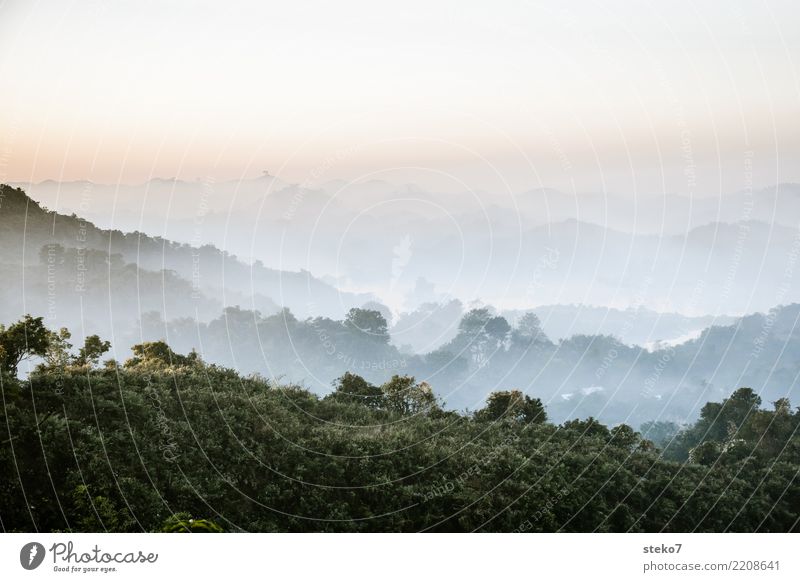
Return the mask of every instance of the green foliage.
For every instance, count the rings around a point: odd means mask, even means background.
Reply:
[[[425,382],[417,383],[413,377],[395,375],[381,387],[384,397],[385,406],[392,413],[403,415],[413,415],[429,413],[439,409],[439,405],[430,385]]]
[[[384,395],[382,389],[371,384],[361,377],[347,371],[342,377],[337,380],[335,390],[328,398],[341,402],[359,404],[375,410],[381,409],[385,407]]]
[[[96,366],[103,354],[107,352],[111,346],[110,342],[102,340],[98,335],[90,335],[85,338],[84,345],[80,350],[75,362],[77,365],[86,366]]]
[[[166,519],[160,531],[163,533],[220,533],[224,532],[223,528],[213,521],[206,519],[197,519],[191,518],[190,514],[186,512],[182,512],[173,515]]]
[[[479,421],[497,421],[505,418],[510,420],[527,423],[538,423],[545,422],[547,418],[544,406],[539,398],[532,398],[518,390],[493,392],[488,398],[486,406],[475,414],[475,419]]]
[[[67,366],[73,361],[70,352],[72,345],[69,341],[71,338],[71,334],[68,329],[63,327],[57,332],[50,331],[47,336],[47,345],[44,356],[45,366],[53,368]]]
[[[169,346],[163,341],[153,341],[135,345],[131,348],[134,355],[125,362],[125,366],[130,368],[141,367],[148,367],[162,368],[192,365],[199,362],[199,357],[197,353],[193,351],[187,356],[177,354],[171,350]]]
[[[626,424],[609,428],[592,418],[553,425],[545,420],[542,403],[517,391],[495,392],[475,416],[442,411],[428,384],[399,374],[379,387],[352,373],[342,375],[331,394],[323,399],[299,387],[277,385],[176,353],[164,341],[137,345],[126,366],[40,366],[24,382],[4,373],[0,447],[0,515],[6,531],[476,531],[795,531],[799,519],[800,415],[784,398],[764,410],[753,391],[739,390],[721,403],[707,405],[699,422],[676,435],[667,451],[659,451]]]
[[[135,525],[135,521],[126,509],[117,507],[109,498],[101,495],[92,496],[89,488],[85,485],[78,485],[73,491],[70,501],[74,510],[72,517],[73,526],[77,531],[124,532],[129,530]]]
[[[24,360],[34,356],[46,356],[52,334],[44,325],[42,317],[33,317],[27,314],[23,319],[7,327],[0,323],[0,370],[11,375],[16,375],[18,365]]]
[[[356,404],[377,411],[382,411],[399,415],[407,415],[441,413],[441,407],[430,385],[425,382],[417,383],[414,377],[394,375],[389,381],[378,387],[371,384],[358,375],[348,372],[337,381],[335,390],[325,399],[338,402]]]
[[[348,312],[343,324],[350,329],[371,336],[379,343],[387,344],[390,339],[387,322],[383,315],[377,310],[353,308]]]
[[[665,457],[680,460],[686,460],[703,465],[734,464],[744,460],[757,460],[764,463],[775,458],[794,454],[798,442],[797,437],[799,413],[792,413],[789,399],[782,398],[773,403],[773,410],[760,410],[761,398],[751,388],[743,387],[738,389],[720,403],[708,402],[702,409],[700,419],[692,426],[678,433],[665,449]]]
[[[27,314],[23,319],[6,327],[0,323],[0,371],[11,376],[16,376],[19,363],[37,355],[43,361],[37,368],[44,370],[62,369],[69,366],[96,366],[100,356],[110,348],[110,342],[101,340],[97,335],[87,336],[84,345],[76,356],[71,353],[72,345],[70,341],[72,334],[68,329],[63,327],[56,331],[52,331],[46,328],[41,317],[34,318]]]

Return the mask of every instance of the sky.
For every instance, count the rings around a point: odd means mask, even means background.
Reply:
[[[605,2],[341,1],[337,2],[149,1],[0,1],[0,181],[84,180],[108,183],[137,183],[156,177],[234,179],[269,172],[291,182],[313,185],[328,180],[392,179],[448,191],[472,189],[520,191],[545,185],[568,191],[609,191],[633,195],[671,192],[701,196],[800,180],[800,32],[800,6],[795,2]]]

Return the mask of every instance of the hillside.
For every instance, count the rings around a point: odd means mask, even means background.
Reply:
[[[293,272],[270,269],[258,263],[250,265],[210,245],[192,246],[141,233],[102,229],[74,214],[69,216],[49,211],[18,189],[0,186],[0,267],[4,281],[1,319],[10,320],[27,311],[46,313],[52,322],[80,329],[88,321],[90,330],[119,334],[130,333],[130,328],[145,312],[156,311],[166,318],[191,317],[206,320],[218,316],[223,306],[241,304],[270,314],[286,306],[301,315],[343,315],[350,306],[363,304],[370,297],[343,293],[306,272]]]
[[[798,364],[791,357],[800,347],[796,325],[800,306],[793,304],[738,319],[657,314],[642,307],[625,311],[577,306],[555,306],[523,311],[466,310],[456,299],[443,305],[427,304],[389,326],[387,309],[373,302],[368,309],[346,309],[348,300],[357,302],[365,297],[342,294],[307,273],[287,273],[245,264],[211,246],[196,248],[141,234],[102,230],[77,217],[48,212],[19,190],[4,188],[0,212],[0,273],[5,281],[0,304],[0,321],[12,322],[25,313],[41,313],[50,328],[68,327],[84,337],[96,332],[112,341],[114,354],[137,342],[164,340],[181,352],[197,351],[205,361],[298,384],[324,396],[335,379],[350,371],[380,385],[396,373],[409,374],[431,384],[448,409],[477,410],[493,390],[512,387],[543,400],[556,421],[593,416],[604,422],[638,425],[653,419],[682,424],[696,420],[705,401],[729,397],[729,386],[750,385],[768,402],[797,395]],[[696,338],[684,343],[656,341],[675,337]],[[287,310],[280,309],[282,294],[291,292]],[[319,305],[341,314],[325,316]],[[631,336],[643,340],[643,346],[630,342]],[[258,293],[248,293],[251,283]]]
[[[9,375],[3,360],[4,405],[0,441],[0,474],[7,477],[0,488],[0,517],[3,531],[172,531],[193,519],[210,531],[371,532],[395,531],[485,532],[655,532],[796,531],[800,488],[796,478],[800,466],[799,415],[786,399],[762,410],[760,397],[744,387],[725,400],[706,404],[698,424],[666,439],[666,453],[625,424],[610,428],[592,419],[552,424],[541,402],[512,391],[497,391],[474,416],[443,411],[427,385],[400,375],[377,387],[352,374],[339,379],[334,393],[323,399],[297,387],[276,384],[203,363],[195,354],[180,356],[161,343],[137,345],[125,363],[108,362],[101,369],[50,348],[50,358],[24,384]],[[660,425],[651,425],[648,437],[671,434]],[[13,338],[0,332],[1,345],[13,350]]]

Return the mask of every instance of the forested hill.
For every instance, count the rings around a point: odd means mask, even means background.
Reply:
[[[252,266],[211,245],[202,245],[202,223],[198,221],[196,246],[178,243],[139,232],[100,229],[88,221],[74,214],[68,216],[47,210],[29,197],[20,189],[0,184],[0,261],[7,270],[5,281],[14,282],[13,273],[21,274],[19,267],[35,267],[48,262],[47,252],[53,252],[47,245],[60,245],[67,254],[56,259],[69,283],[64,293],[82,276],[93,278],[98,285],[105,276],[111,293],[117,293],[133,284],[144,294],[152,292],[152,284],[147,280],[163,276],[172,279],[159,290],[191,307],[204,311],[204,301],[221,302],[224,294],[230,302],[256,307],[266,312],[275,312],[281,306],[289,307],[297,315],[315,315],[342,316],[349,307],[363,304],[370,296],[345,293],[314,277],[307,271],[293,272],[270,269],[257,262]],[[120,274],[120,267],[126,273],[142,272],[144,281],[138,282]],[[35,302],[38,288],[24,289],[24,296]],[[92,251],[92,258],[102,263],[98,265],[83,259],[84,251]],[[182,310],[177,308],[172,311],[161,309],[169,317],[181,316]],[[7,295],[23,292],[20,288],[2,290]],[[101,265],[106,261],[112,262],[112,268],[103,270]],[[157,277],[147,277],[151,272]]]
[[[542,402],[516,391],[497,390],[474,415],[443,410],[429,385],[407,376],[396,376],[378,386],[350,373],[343,376],[324,399],[296,386],[275,384],[203,362],[196,354],[178,355],[162,342],[138,344],[127,361],[99,363],[108,345],[89,337],[77,353],[68,351],[69,334],[48,332],[36,318],[29,318],[0,331],[0,384],[3,394],[0,441],[0,525],[3,531],[498,531],[797,532],[800,503],[800,413],[785,399],[766,404],[749,388],[736,389],[729,398],[704,405],[698,423],[666,438],[658,423],[648,427],[648,437],[658,440],[658,446],[625,424],[610,428],[593,419],[551,423]],[[33,354],[44,359],[25,383],[16,379],[14,367]]]
[[[374,303],[364,308],[360,297],[344,295],[304,273],[283,273],[254,266],[253,272],[266,273],[254,296],[240,290],[214,288],[214,276],[221,284],[249,277],[250,268],[213,247],[194,248],[141,234],[102,230],[77,217],[50,213],[17,189],[3,188],[0,208],[0,321],[9,324],[28,312],[42,315],[50,329],[68,328],[81,337],[98,334],[113,341],[112,349],[118,359],[124,359],[129,344],[165,340],[178,352],[197,350],[205,361],[305,386],[323,396],[331,390],[331,382],[348,371],[380,385],[396,373],[409,374],[430,384],[449,409],[479,409],[492,390],[513,388],[543,400],[555,421],[592,416],[608,423],[624,422],[637,427],[651,419],[681,424],[696,420],[705,402],[726,399],[734,386],[749,385],[767,401],[796,397],[800,367],[794,355],[800,350],[800,305],[788,305],[706,329],[695,339],[679,345],[634,346],[604,334],[549,338],[542,321],[531,311],[517,312],[509,319],[487,306],[462,312],[458,301],[445,306],[454,331],[435,347],[418,354],[391,334],[382,306]],[[641,337],[649,337],[658,321],[637,309],[628,311],[619,326],[638,329]],[[324,316],[323,307],[342,311],[349,299],[361,305],[338,316]],[[282,310],[269,293],[286,293],[290,310]],[[427,335],[443,334],[431,327]]]
[[[227,308],[222,316],[201,324],[189,318],[165,322],[156,317],[144,319],[141,331],[127,342],[167,340],[173,348],[184,353],[199,348],[207,361],[302,384],[323,395],[330,391],[331,381],[349,371],[363,376],[373,383],[384,383],[394,373],[408,374],[430,383],[449,409],[477,409],[491,391],[512,386],[546,402],[552,418],[562,421],[571,418],[593,416],[609,423],[624,422],[636,426],[654,419],[682,424],[696,420],[705,402],[729,397],[732,386],[749,385],[768,402],[785,397],[796,399],[799,364],[794,356],[800,349],[800,305],[791,305],[736,320],[732,325],[710,327],[696,339],[677,346],[666,346],[653,350],[623,344],[614,337],[580,335],[554,342],[546,336],[537,317],[530,312],[512,325],[502,316],[481,308],[468,311],[459,321],[455,337],[438,349],[424,354],[410,354],[397,347],[388,333],[386,321],[377,310],[353,309],[343,321],[326,318],[300,319],[285,311],[265,318],[245,309]]]

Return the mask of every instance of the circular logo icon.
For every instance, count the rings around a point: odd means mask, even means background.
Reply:
[[[40,566],[45,557],[45,549],[43,545],[37,542],[30,542],[23,546],[20,552],[20,562],[23,568],[27,570],[33,570]]]

